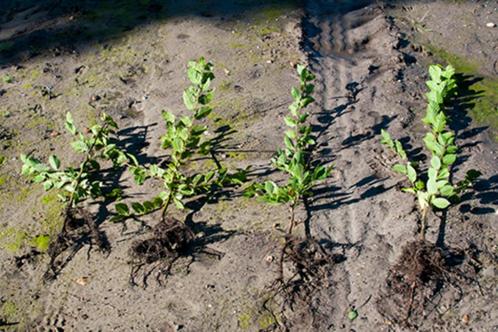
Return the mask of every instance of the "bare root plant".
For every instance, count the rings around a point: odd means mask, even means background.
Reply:
[[[466,276],[448,263],[456,257],[464,256],[462,252],[455,252],[438,246],[426,240],[429,215],[436,211],[444,211],[459,200],[459,195],[471,186],[480,173],[471,169],[462,181],[455,185],[451,184],[453,166],[458,156],[458,148],[455,144],[455,133],[448,128],[448,118],[445,112],[446,106],[451,98],[456,92],[457,84],[454,76],[455,70],[450,66],[443,68],[438,65],[431,65],[429,69],[430,79],[427,83],[429,91],[426,95],[428,102],[426,114],[422,122],[430,127],[423,140],[425,146],[430,153],[430,163],[425,175],[417,163],[409,160],[407,153],[399,140],[392,139],[388,132],[383,130],[381,142],[392,150],[401,161],[392,167],[395,172],[406,175],[410,185],[401,190],[416,195],[420,214],[419,239],[409,243],[404,247],[398,262],[390,269],[384,290],[378,302],[381,314],[395,324],[414,327],[430,313],[436,299],[442,295],[443,285],[448,285],[456,292],[453,302],[457,303],[462,296],[458,283]],[[446,218],[444,212],[441,218]]]
[[[289,115],[283,119],[289,128],[285,133],[284,140],[284,149],[278,151],[272,162],[275,168],[286,175],[287,181],[281,184],[270,181],[252,184],[245,192],[248,197],[258,196],[262,201],[271,204],[288,204],[290,219],[285,233],[284,244],[280,252],[278,263],[278,276],[271,288],[271,293],[264,305],[274,316],[275,320],[280,324],[281,328],[287,329],[286,310],[293,310],[298,303],[302,307],[310,307],[314,292],[328,282],[329,266],[334,263],[335,257],[330,255],[317,240],[311,237],[304,239],[297,237],[294,233],[296,227],[300,222],[296,217],[296,210],[306,197],[310,196],[315,185],[330,176],[331,168],[319,164],[316,160],[312,160],[311,153],[316,143],[311,133],[311,126],[308,122],[309,114],[305,111],[306,107],[314,101],[312,96],[314,75],[303,66],[298,65],[297,70],[300,81],[300,87],[292,89],[291,93],[294,101],[289,107]],[[277,317],[271,308],[278,296],[280,300],[280,310]],[[288,274],[284,263],[289,263]]]
[[[115,134],[118,128],[114,120],[106,114],[102,114],[101,123],[91,127],[86,135],[76,128],[71,113],[67,113],[65,126],[69,133],[77,138],[71,145],[75,151],[83,156],[81,164],[77,167],[72,166],[62,169],[60,160],[57,156],[53,155],[48,158],[48,165],[29,155],[20,155],[23,163],[22,174],[29,177],[34,183],[42,183],[46,191],[54,190],[58,192],[59,199],[64,203],[63,222],[57,235],[53,238],[46,234],[37,235],[37,247],[46,250],[50,257],[49,269],[45,275],[47,280],[56,277],[60,270],[85,243],[92,245],[93,241],[102,250],[106,251],[110,248],[104,233],[99,231],[93,215],[87,210],[85,205],[90,200],[95,200],[108,197],[104,190],[105,182],[102,176],[102,163],[111,162],[115,169],[127,165],[138,165],[136,158],[132,155],[121,150],[116,146],[117,138]],[[58,261],[59,256],[71,248],[67,258]]]
[[[197,61],[189,61],[187,74],[191,84],[183,93],[183,103],[193,115],[178,117],[167,111],[162,112],[166,130],[161,139],[161,147],[168,152],[168,157],[160,162],[146,166],[132,166],[131,171],[136,182],[141,185],[150,177],[162,182],[164,189],[150,200],[142,202],[133,202],[130,207],[125,203],[116,204],[116,214],[113,221],[122,221],[129,218],[136,219],[160,210],[160,222],[154,229],[154,237],[134,244],[131,253],[132,263],[131,283],[135,284],[136,277],[140,270],[153,263],[159,267],[165,277],[170,274],[172,262],[190,253],[186,249],[196,244],[191,226],[173,218],[168,214],[172,207],[185,211],[188,199],[208,199],[224,189],[240,185],[245,181],[247,171],[239,169],[231,173],[215,156],[215,141],[218,137],[210,138],[208,134],[208,126],[204,124],[206,119],[213,110],[210,105],[213,98],[213,91],[211,84],[214,77],[212,64],[201,58]],[[204,163],[197,167],[198,171],[191,172],[192,166],[204,158],[212,158],[213,164]],[[157,267],[153,267],[146,272],[143,280],[145,285],[147,276]]]

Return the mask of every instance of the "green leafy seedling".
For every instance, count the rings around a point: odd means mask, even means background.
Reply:
[[[314,101],[312,95],[314,88],[312,82],[315,77],[309,70],[301,65],[297,65],[297,71],[300,81],[300,86],[291,90],[293,101],[289,108],[289,113],[284,119],[288,129],[284,135],[284,149],[278,150],[272,161],[273,166],[278,170],[286,175],[287,179],[285,183],[278,184],[273,181],[266,181],[262,183],[254,183],[246,189],[245,195],[249,197],[257,196],[262,200],[270,204],[288,204],[290,208],[290,220],[287,230],[288,240],[296,224],[295,211],[299,203],[311,195],[313,187],[319,182],[325,180],[331,174],[331,168],[311,162],[311,151],[316,143],[311,133],[311,126],[308,122],[309,113],[304,109]],[[288,244],[287,240],[280,258],[280,280],[283,280],[283,260],[285,248]]]
[[[416,163],[408,160],[407,154],[400,141],[393,139],[387,131],[381,130],[381,143],[393,150],[401,161],[392,167],[395,172],[406,175],[411,185],[401,190],[416,195],[421,213],[421,221],[422,225],[420,233],[421,238],[425,240],[425,233],[428,211],[433,208],[441,210],[447,209],[452,203],[458,200],[458,195],[471,186],[480,173],[475,170],[469,170],[464,180],[455,185],[451,184],[452,166],[457,160],[458,148],[455,144],[455,133],[448,128],[448,118],[444,111],[445,105],[455,95],[457,86],[454,76],[454,68],[449,65],[445,68],[438,65],[431,65],[429,69],[430,79],[427,83],[429,91],[426,95],[428,102],[426,113],[423,122],[430,127],[423,140],[425,147],[430,153],[430,162],[428,166],[427,174],[421,174]]]
[[[132,166],[131,170],[137,183],[142,185],[147,178],[156,178],[163,182],[163,190],[151,200],[131,203],[131,207],[124,203],[116,204],[116,215],[113,219],[117,221],[132,217],[142,216],[160,209],[162,210],[162,220],[164,220],[168,209],[172,203],[179,209],[185,209],[185,199],[198,195],[207,194],[228,185],[241,185],[246,177],[246,172],[242,170],[231,173],[216,160],[213,151],[213,141],[207,137],[208,127],[202,123],[212,111],[211,102],[213,98],[213,91],[210,86],[214,77],[212,64],[201,58],[197,61],[189,61],[187,74],[191,84],[183,93],[183,101],[185,106],[193,115],[178,117],[167,111],[163,111],[162,115],[166,129],[165,133],[161,138],[161,146],[169,152],[169,158],[165,163],[153,164],[147,167],[141,166]],[[193,157],[211,155],[215,162],[216,167],[208,168],[201,172],[190,174],[185,170],[186,166],[195,162]]]
[[[272,159],[272,163],[275,168],[287,175],[287,183],[280,185],[272,181],[267,181],[263,183],[254,183],[245,191],[246,197],[258,196],[264,201],[271,204],[290,204],[292,216],[288,231],[292,232],[294,225],[294,211],[300,200],[311,194],[311,190],[317,182],[324,180],[330,175],[331,169],[323,165],[312,166],[311,162],[310,153],[315,141],[311,134],[311,126],[307,122],[309,115],[304,109],[314,101],[312,94],[315,86],[311,83],[315,77],[311,72],[302,65],[297,65],[297,71],[300,81],[300,86],[292,89],[291,94],[294,102],[289,106],[289,114],[283,119],[289,129],[284,134],[284,148],[277,151],[276,156]]]
[[[4,83],[5,83],[9,84],[14,82],[14,78],[10,75],[9,74],[5,74],[2,79]]]
[[[118,127],[114,120],[106,114],[101,115],[101,124],[97,124],[89,128],[89,133],[85,135],[76,128],[71,113],[67,113],[65,124],[67,131],[77,139],[70,144],[74,151],[83,156],[82,161],[78,166],[69,166],[62,169],[60,159],[55,155],[49,156],[47,164],[29,155],[20,155],[23,163],[21,173],[30,178],[32,182],[42,184],[46,191],[57,190],[59,199],[66,204],[63,228],[65,230],[72,209],[78,208],[81,203],[89,199],[95,199],[103,196],[103,182],[100,176],[101,162],[111,161],[114,167],[119,167],[126,164],[138,165],[136,157],[119,149],[115,143],[116,139],[115,133]],[[46,239],[42,236],[33,241],[36,247],[47,247]]]
[[[356,309],[352,308],[350,308],[348,312],[347,316],[350,321],[354,321],[358,316],[358,311]]]

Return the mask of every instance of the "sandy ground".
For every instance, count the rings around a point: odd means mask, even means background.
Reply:
[[[216,67],[216,115],[210,119],[212,126],[230,125],[235,131],[229,144],[241,152],[227,153],[225,162],[234,167],[252,165],[258,175],[268,170],[271,152],[280,147],[290,88],[297,84],[292,64],[306,62],[317,76],[316,105],[312,107],[314,130],[320,144],[316,155],[334,166],[333,177],[319,188],[299,217],[305,219],[308,211],[310,233],[332,252],[340,253],[345,260],[329,268],[328,285],[313,296],[314,319],[301,307],[288,319],[291,331],[401,331],[410,329],[391,325],[379,312],[377,303],[389,269],[401,253],[402,246],[416,237],[418,215],[413,197],[398,190],[404,180],[389,169],[393,157],[379,144],[380,129],[387,129],[396,137],[410,143],[412,154],[421,146],[426,70],[429,63],[466,58],[480,66],[463,66],[468,77],[482,77],[486,88],[496,81],[496,28],[486,28],[486,22],[498,22],[496,3],[490,2],[457,4],[444,1],[425,3],[410,1],[383,6],[360,2],[318,0],[305,3],[242,1],[229,5],[189,2],[174,6],[167,2],[142,1],[130,6],[74,8],[65,3],[30,4],[1,12],[0,39],[0,106],[2,147],[0,173],[0,220],[1,226],[0,319],[12,325],[4,330],[75,331],[263,331],[275,329],[274,318],[260,307],[276,274],[278,264],[267,257],[277,257],[282,241],[276,225],[286,225],[287,208],[268,206],[236,194],[191,212],[174,212],[179,219],[189,218],[197,224],[195,231],[206,239],[209,247],[225,254],[219,259],[200,253],[190,265],[187,258],[175,265],[174,273],[163,286],[151,281],[146,289],[129,285],[129,249],[134,241],[150,236],[131,221],[124,233],[121,225],[103,221],[113,205],[100,207],[97,221],[113,247],[107,256],[84,244],[54,282],[44,283],[41,278],[48,260],[42,255],[19,266],[15,258],[30,250],[24,233],[54,233],[61,207],[53,197],[19,176],[19,153],[31,152],[40,157],[57,152],[66,163],[79,160],[69,152],[62,119],[70,109],[79,125],[91,123],[104,110],[120,121],[121,136],[146,162],[162,155],[159,140],[163,130],[160,110],[183,112],[181,93],[186,86],[185,63],[204,54]],[[457,107],[452,126],[457,132],[461,155],[454,178],[460,180],[467,169],[477,168],[483,173],[474,193],[449,210],[446,223],[441,226],[439,216],[431,215],[428,232],[429,240],[473,253],[479,264],[474,282],[460,284],[464,297],[455,305],[455,289],[446,284],[438,303],[421,322],[418,331],[492,331],[498,328],[496,289],[497,147],[492,124],[474,117],[472,108]],[[126,172],[119,178],[130,201],[155,195],[157,183],[138,188]],[[351,322],[346,316],[351,308],[357,308],[359,317]],[[143,220],[154,226],[158,216],[149,216]],[[437,52],[427,45],[436,45],[447,53]]]

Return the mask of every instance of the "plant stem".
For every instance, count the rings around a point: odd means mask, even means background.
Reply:
[[[297,205],[297,201],[294,201],[290,208],[290,212],[291,216],[289,227],[287,233],[287,235],[291,235],[293,231],[293,229],[295,225],[295,209]]]
[[[284,280],[284,276],[283,267],[285,255],[286,250],[289,245],[291,240],[290,235],[292,235],[293,230],[295,223],[295,209],[297,205],[298,200],[294,200],[293,204],[290,207],[290,217],[291,217],[288,229],[286,233],[285,243],[283,248],[282,249],[279,262],[279,279],[283,284]]]
[[[420,239],[423,241],[425,241],[425,237],[427,221],[428,212],[428,208],[424,208],[421,212],[421,222]]]
[[[162,208],[161,213],[161,221],[164,222],[165,220],[167,210],[170,204],[171,200],[172,193],[170,192],[168,195],[168,196],[165,203]]]
[[[74,197],[76,190],[81,182],[81,178],[84,172],[86,166],[88,162],[92,159],[93,155],[93,150],[97,142],[95,138],[87,153],[85,159],[81,165],[77,176],[74,181],[75,181],[75,190],[71,193],[70,198],[67,204],[66,209],[66,218],[65,216],[62,230],[65,231],[67,226],[69,211],[73,206],[79,202],[74,202]],[[109,126],[105,123],[101,128],[98,133],[95,137],[97,137]]]
[[[221,170],[222,168],[222,166],[219,161],[217,157],[216,156],[215,152],[212,150],[210,150],[210,153],[211,157],[215,164],[218,170]]]

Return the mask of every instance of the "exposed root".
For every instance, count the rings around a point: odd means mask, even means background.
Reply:
[[[280,268],[280,276],[270,287],[270,296],[263,305],[264,309],[272,314],[274,320],[281,325],[273,327],[286,331],[290,330],[293,324],[290,314],[296,317],[299,316],[299,320],[310,319],[312,327],[317,317],[317,311],[315,297],[319,290],[329,287],[329,276],[332,266],[344,260],[344,256],[337,254],[330,254],[323,248],[319,242],[312,238],[304,240],[292,237],[288,237],[281,253],[281,260],[282,264],[291,265],[286,269],[282,265]],[[273,308],[279,307],[278,312]],[[287,274],[283,271],[287,269]]]
[[[386,284],[377,302],[378,311],[389,323],[408,328],[416,328],[433,313],[438,304],[444,299],[446,306],[453,306],[460,301],[463,295],[458,283],[471,281],[464,274],[457,270],[450,261],[456,257],[463,254],[443,250],[430,242],[421,240],[408,243],[404,248],[398,262],[390,270],[386,279]]]
[[[138,285],[137,279],[141,279],[141,283],[146,289],[148,279],[157,269],[156,280],[160,285],[171,275],[171,271],[175,263],[181,258],[188,258],[187,269],[195,260],[195,253],[201,252],[221,258],[223,254],[211,249],[200,246],[196,238],[194,233],[189,226],[173,218],[170,218],[160,222],[153,228],[153,236],[147,239],[136,241],[130,251],[131,263],[130,283],[135,286]]]
[[[90,252],[94,245],[103,252],[110,252],[110,245],[104,232],[100,231],[91,214],[87,211],[81,208],[67,209],[64,223],[64,227],[56,239],[52,241],[47,252],[50,258],[49,266],[44,276],[46,281],[55,279],[61,271],[84,245],[89,244],[87,256],[89,257]]]

